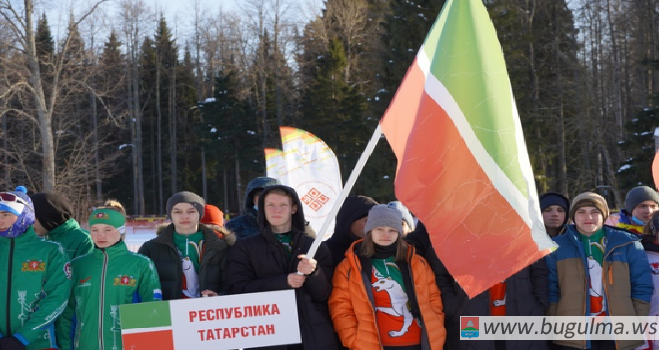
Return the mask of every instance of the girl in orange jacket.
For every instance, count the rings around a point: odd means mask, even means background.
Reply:
[[[365,228],[366,238],[353,243],[346,253],[345,258],[338,266],[333,277],[333,290],[329,300],[330,312],[334,327],[343,345],[351,349],[362,350],[380,349],[389,350],[442,350],[446,336],[440,294],[435,282],[434,274],[426,261],[414,252],[414,248],[406,244],[402,239],[402,216],[399,211],[386,205],[376,205],[370,210]]]

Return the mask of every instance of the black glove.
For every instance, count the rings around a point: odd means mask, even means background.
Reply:
[[[25,350],[26,348],[16,337],[12,336],[6,336],[2,338],[0,338],[0,350]]]

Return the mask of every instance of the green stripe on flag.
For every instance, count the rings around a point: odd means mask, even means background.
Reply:
[[[154,302],[149,302],[134,304],[119,305],[121,328],[124,329],[143,328],[164,327],[171,327],[171,321],[169,301],[158,301]]]
[[[424,54],[432,59],[430,71],[448,90],[460,108],[481,144],[523,196],[527,197],[527,185],[518,160],[518,152],[515,135],[516,130],[514,120],[518,116],[514,109],[511,88],[499,41],[487,11],[480,1],[467,0],[453,1],[449,0],[424,43]]]

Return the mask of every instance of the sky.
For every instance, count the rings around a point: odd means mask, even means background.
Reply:
[[[73,8],[77,17],[96,0],[35,0],[37,4],[35,13],[38,15],[45,10],[54,38],[57,40],[66,34],[66,28],[69,18],[69,9]],[[195,0],[143,0],[151,9],[155,7],[164,14],[169,26],[178,32],[179,39],[185,38],[194,17],[194,6]],[[313,19],[315,15],[319,13],[322,5],[322,0],[279,0],[294,9],[291,13],[296,17],[295,21],[299,23],[306,23]],[[240,7],[252,0],[199,0],[205,14],[213,16],[219,13],[220,9],[224,12],[240,15],[245,12]],[[100,30],[99,39],[104,41],[111,25],[114,13],[119,6],[119,0],[107,0],[102,10],[96,12],[98,18],[93,21],[95,26]],[[19,8],[22,8],[22,0],[9,0]],[[86,41],[90,39],[85,37]]]

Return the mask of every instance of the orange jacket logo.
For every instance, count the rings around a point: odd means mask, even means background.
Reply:
[[[124,275],[124,276],[119,275],[119,276],[114,278],[114,285],[116,286],[120,285],[121,286],[128,286],[135,287],[138,281],[131,276]]]
[[[38,260],[29,260],[27,261],[22,263],[22,267],[21,271],[26,272],[24,271],[33,272],[41,272],[45,271],[46,267],[46,263],[41,261],[42,260],[36,261]]]

